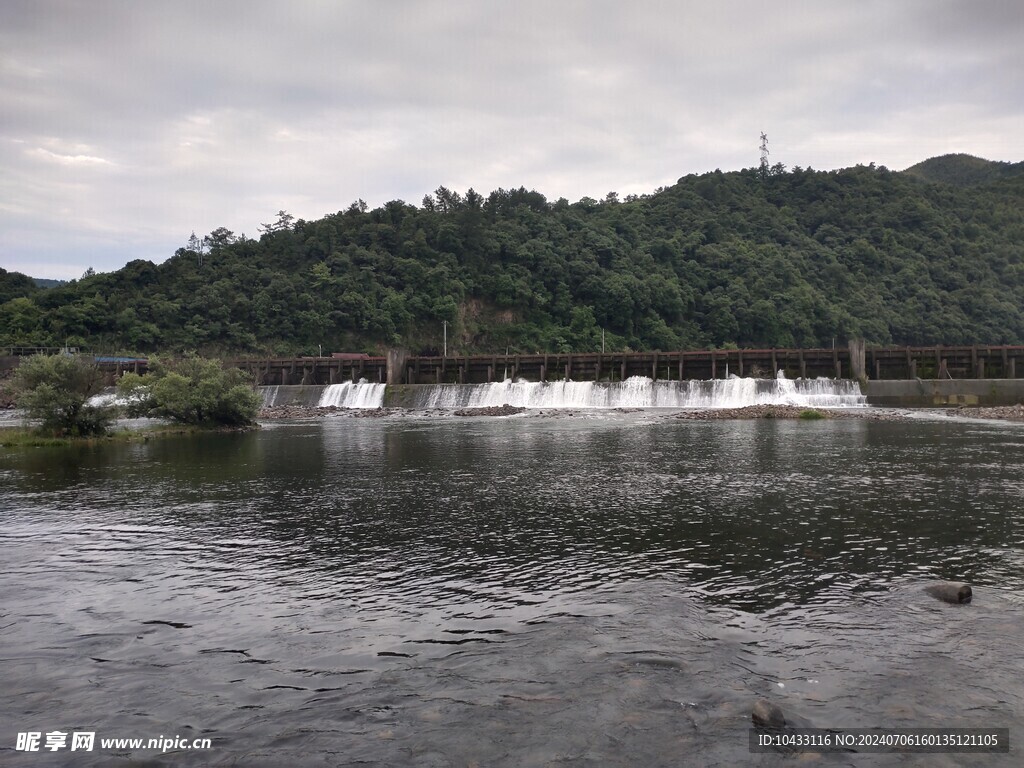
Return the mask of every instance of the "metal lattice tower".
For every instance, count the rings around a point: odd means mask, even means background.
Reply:
[[[762,177],[767,176],[769,171],[769,153],[766,134],[762,132],[760,135],[761,141],[760,149],[761,153],[759,170]]]

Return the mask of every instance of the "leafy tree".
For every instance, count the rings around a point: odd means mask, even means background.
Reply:
[[[295,220],[293,216],[284,210],[279,210],[276,221],[269,224],[265,223],[260,225],[259,229],[265,234],[271,234],[277,232],[285,231],[291,229]]]
[[[39,290],[33,279],[23,274],[16,272],[9,272],[0,267],[0,306],[6,302],[16,298],[29,296]]]
[[[219,227],[203,238],[202,244],[206,246],[211,252],[215,252],[226,246],[236,242],[236,238],[233,232],[223,227]]]
[[[131,402],[129,413],[166,418],[181,423],[205,426],[248,426],[254,422],[260,399],[250,376],[239,369],[226,368],[218,361],[192,356],[177,361],[150,359],[148,373],[142,376],[132,373],[124,375],[118,385],[118,392]]]
[[[26,409],[30,417],[40,421],[40,431],[58,436],[91,436],[104,434],[116,415],[116,408],[110,405],[91,402],[91,398],[100,393],[104,385],[104,376],[95,364],[80,356],[62,355],[36,355],[23,360],[16,371],[14,382],[19,406]]]

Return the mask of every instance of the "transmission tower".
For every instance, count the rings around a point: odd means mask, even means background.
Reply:
[[[762,132],[760,135],[761,140],[760,151],[761,153],[759,171],[762,178],[768,177],[769,169],[769,152],[766,134]]]

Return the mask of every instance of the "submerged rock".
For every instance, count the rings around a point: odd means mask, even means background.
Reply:
[[[786,718],[781,708],[765,700],[761,699],[756,702],[752,708],[751,717],[753,723],[755,727],[761,728],[782,729],[786,724]]]
[[[753,705],[751,713],[751,718],[755,727],[766,729],[780,730],[784,728],[793,728],[800,729],[815,728],[814,724],[807,719],[791,713],[787,714],[778,706],[762,698]]]
[[[967,583],[951,582],[939,582],[925,587],[925,592],[939,600],[953,604],[962,604],[971,603],[973,596],[972,588]]]

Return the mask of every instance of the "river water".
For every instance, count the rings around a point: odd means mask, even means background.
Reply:
[[[958,421],[679,421],[649,411],[503,418],[338,418],[267,425],[257,433],[157,439],[89,447],[0,451],[0,723],[0,763],[5,765],[430,766],[680,766],[791,765],[793,756],[748,752],[751,704],[764,697],[822,727],[1009,727],[1013,751],[1000,755],[823,755],[815,761],[830,765],[1020,765],[1024,697],[1024,428],[1007,424]],[[16,752],[18,732],[96,732],[94,751]],[[211,738],[210,750],[99,749],[100,737]],[[972,582],[974,604],[954,607],[928,598],[921,588],[937,578]]]

